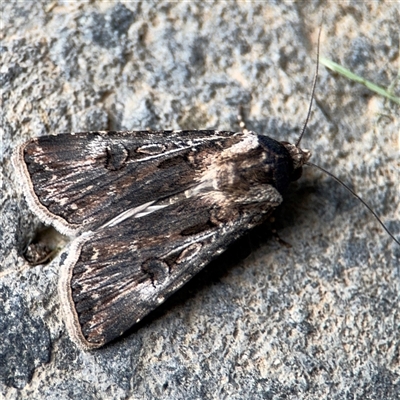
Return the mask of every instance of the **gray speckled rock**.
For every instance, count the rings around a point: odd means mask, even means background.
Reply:
[[[238,104],[248,105],[248,127],[277,139],[294,141],[305,119],[314,69],[317,32],[322,22],[321,54],[387,88],[396,78],[399,59],[399,8],[392,2],[317,5],[266,3],[144,3],[80,2],[49,3],[21,2],[3,5],[4,33],[1,52],[3,189],[1,198],[0,347],[0,392],[5,399],[126,399],[259,399],[374,398],[397,399],[400,391],[400,249],[359,202],[329,178],[309,167],[288,194],[287,201],[276,215],[280,237],[292,245],[291,249],[273,242],[267,226],[260,227],[206,269],[122,339],[95,352],[82,352],[70,341],[64,328],[57,291],[58,261],[30,268],[21,257],[24,247],[41,224],[28,209],[13,174],[10,158],[13,147],[32,136],[59,132],[104,129],[178,129],[215,127],[235,131]],[[367,200],[395,234],[400,237],[399,154],[399,107],[321,67],[314,111],[302,146],[313,150],[313,161],[339,176]],[[393,92],[400,96],[398,80]]]

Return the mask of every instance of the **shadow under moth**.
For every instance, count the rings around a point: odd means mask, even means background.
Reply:
[[[85,349],[98,348],[118,337],[160,304],[214,258],[225,250],[229,244],[253,227],[263,222],[282,201],[282,196],[290,182],[299,178],[304,164],[309,164],[310,152],[298,147],[303,131],[296,145],[274,140],[247,130],[232,132],[212,130],[164,131],[86,132],[37,137],[16,148],[13,161],[24,188],[27,202],[42,221],[55,227],[59,232],[74,237],[66,255],[61,256],[59,294],[67,328],[73,341]]]

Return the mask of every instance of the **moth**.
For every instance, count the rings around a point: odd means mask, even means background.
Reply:
[[[33,138],[19,147],[15,153],[13,161],[23,185],[27,202],[43,222],[53,225],[60,233],[74,237],[60,271],[59,293],[67,327],[71,337],[77,344],[86,349],[97,348],[115,339],[164,301],[237,238],[253,227],[263,222],[282,201],[282,195],[290,182],[300,177],[302,165],[308,161],[311,153],[287,142],[279,142],[250,131],[232,132],[212,130],[193,130],[189,131],[165,131],[85,132]]]

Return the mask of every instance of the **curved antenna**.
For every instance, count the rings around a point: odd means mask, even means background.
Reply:
[[[316,67],[312,86],[311,99],[308,110],[307,116],[300,135],[296,143],[295,144],[296,147],[298,147],[301,141],[306,129],[309,120],[311,115],[313,101],[317,82],[319,67],[319,59],[320,37],[322,28],[320,27],[318,35],[317,50],[317,54]]]
[[[379,217],[374,211],[371,206],[370,206],[358,195],[348,186],[333,174],[321,167],[311,162],[307,162],[306,165],[312,166],[315,167],[328,175],[343,186],[344,187],[363,204],[372,214],[388,234],[399,246],[400,244],[400,243],[388,229],[384,224]]]

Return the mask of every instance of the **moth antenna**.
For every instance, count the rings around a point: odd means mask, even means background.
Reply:
[[[372,214],[388,234],[398,245],[400,245],[400,241],[397,240],[394,236],[384,224],[379,217],[368,203],[367,203],[358,195],[347,185],[334,175],[328,171],[321,167],[311,162],[307,162],[306,165],[312,166],[315,167],[328,175],[343,186],[367,208]]]
[[[309,120],[311,115],[313,101],[317,82],[319,67],[319,59],[320,37],[322,28],[320,27],[318,35],[317,48],[317,54],[316,67],[312,85],[311,98],[306,119],[304,124],[300,135],[295,145],[297,147],[299,146],[306,129]]]

